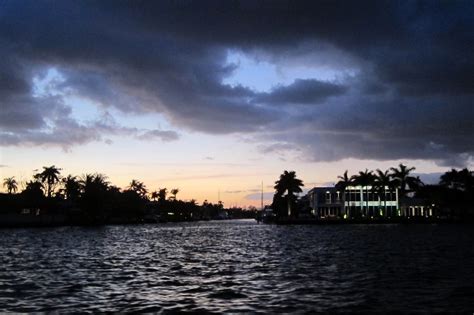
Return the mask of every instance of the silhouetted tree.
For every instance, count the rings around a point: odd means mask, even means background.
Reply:
[[[287,205],[288,209],[288,216],[292,216],[291,209],[292,203],[294,203],[295,196],[293,195],[296,193],[301,193],[302,191],[301,187],[305,186],[302,181],[303,180],[298,179],[294,171],[289,172],[285,170],[280,176],[280,179],[275,182],[274,188],[276,191],[276,195],[280,197],[286,192]]]
[[[342,198],[344,206],[345,204],[346,198],[345,196],[346,188],[351,185],[353,184],[353,177],[349,177],[348,175],[348,171],[346,170],[342,176],[338,176],[339,181],[336,183],[335,187],[342,192]]]
[[[354,183],[363,187],[365,187],[365,204],[366,202],[365,209],[365,215],[368,215],[369,210],[368,201],[368,186],[373,184],[375,176],[373,175],[372,171],[368,171],[367,168],[365,171],[361,172],[360,170],[358,174],[354,176]]]
[[[73,201],[77,200],[79,198],[80,194],[81,186],[79,181],[78,181],[76,176],[68,175],[68,176],[62,179],[63,184],[64,186],[64,190],[66,197],[66,199]]]
[[[466,168],[465,169],[459,170],[452,169],[441,176],[440,185],[443,188],[442,193],[443,197],[438,201],[444,209],[447,209],[451,215],[464,219],[474,220],[474,209],[472,205],[474,204],[474,174]]]
[[[381,198],[384,203],[384,211],[383,215],[388,216],[387,210],[386,199],[386,191],[387,187],[390,188],[393,186],[393,181],[389,173],[389,171],[383,171],[377,168],[374,180],[374,184],[373,189],[376,194]]]
[[[153,191],[151,194],[151,198],[154,202],[155,201],[158,199],[159,195],[160,194],[156,191]]]
[[[143,217],[145,206],[146,200],[137,191],[129,189],[124,191],[123,192],[120,197],[121,212],[131,218],[135,221],[139,221]]]
[[[348,176],[348,171],[346,170],[342,176],[338,176],[339,181],[335,185],[338,190],[345,191],[345,189],[353,183],[353,178]]]
[[[116,194],[120,193],[121,191],[122,190],[118,187],[114,185],[110,185],[109,183],[107,190],[108,188],[108,191],[113,193]]]
[[[410,192],[417,192],[424,184],[418,176],[414,177],[411,176],[407,177],[407,185]]]
[[[4,178],[3,186],[6,187],[9,194],[16,193],[16,192],[18,188],[18,184],[14,177]]]
[[[453,169],[447,172],[441,176],[440,185],[452,189],[464,191],[472,191],[474,186],[474,179],[473,172],[471,172],[466,168],[459,171]]]
[[[166,201],[167,192],[167,188],[160,188],[158,192],[158,200],[159,202],[163,202]]]
[[[408,168],[408,167],[400,163],[398,168],[391,168],[391,176],[393,179],[396,186],[400,191],[400,197],[405,197],[406,195],[406,191],[407,185],[409,182],[413,185],[416,181],[413,177],[409,175],[411,172],[415,170],[415,167]]]
[[[39,173],[38,176],[43,184],[46,183],[46,190],[48,198],[51,198],[54,187],[57,182],[59,182],[60,170],[60,169],[53,165],[49,167],[43,167],[43,172]]]
[[[190,217],[196,219],[199,207],[198,208],[197,201],[195,199],[191,199],[188,203],[187,201],[187,206],[189,210],[188,210],[190,213]]]
[[[99,174],[86,174],[81,178],[80,183],[82,192],[81,201],[81,207],[86,213],[89,217],[89,219],[96,221],[98,220],[99,222],[104,219],[104,207],[106,203],[106,199],[108,188],[108,183],[105,175]]]
[[[37,207],[39,208],[43,203],[44,196],[43,187],[42,183],[36,180],[34,181],[30,181],[26,183],[26,185],[25,190],[20,193],[24,196],[25,200],[26,206],[31,207]]]
[[[271,207],[274,211],[279,217],[282,217],[287,215],[288,207],[287,201],[285,200],[287,199],[282,196],[277,194],[274,194],[272,202]]]
[[[178,192],[179,194],[179,190],[178,188],[174,188],[173,190],[172,188],[170,192],[172,196],[171,195],[170,199],[175,200],[176,200],[176,196]]]
[[[142,198],[146,199],[146,198],[148,191],[146,188],[146,187],[143,182],[139,181],[134,179],[135,180],[132,180],[129,186],[129,189],[135,192]]]

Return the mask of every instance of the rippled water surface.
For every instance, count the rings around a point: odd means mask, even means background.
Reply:
[[[472,225],[376,225],[288,226],[259,225],[250,220],[174,224],[97,227],[93,228],[71,227],[40,229],[0,229],[0,311],[150,311],[264,312],[353,311],[365,312],[398,311],[407,312],[434,311],[474,312],[474,230]]]

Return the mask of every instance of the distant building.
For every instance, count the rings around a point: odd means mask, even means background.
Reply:
[[[308,195],[313,215],[319,218],[351,218],[360,216],[365,217],[377,216],[390,217],[401,214],[397,212],[400,208],[398,194],[398,190],[392,188],[386,187],[385,192],[385,197],[379,193],[375,192],[371,186],[347,186],[344,192],[334,187],[315,187],[308,192]]]
[[[431,217],[435,214],[433,210],[434,205],[428,203],[427,200],[410,197],[399,198],[398,189],[386,187],[384,193],[375,192],[371,186],[349,186],[343,191],[339,190],[335,187],[315,187],[308,192],[308,196],[312,215],[318,218],[329,219],[367,217],[372,217],[376,216],[389,218],[398,216],[407,217]]]
[[[430,217],[434,215],[433,209],[435,205],[428,203],[428,201],[424,199],[416,198],[402,198],[400,207],[402,216],[413,217]]]
[[[311,209],[313,215],[319,218],[338,218],[342,217],[346,214],[342,197],[341,192],[334,187],[315,187],[308,192],[308,196]]]

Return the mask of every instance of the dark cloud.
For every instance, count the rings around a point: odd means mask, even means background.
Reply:
[[[97,121],[85,124],[73,120],[66,98],[74,95],[89,100],[106,110],[112,107],[127,113],[161,113],[175,126],[214,134],[248,133],[265,152],[292,150],[311,160],[336,160],[349,157],[365,159],[430,159],[444,165],[461,165],[471,161],[474,152],[473,135],[474,60],[471,55],[474,38],[474,7],[471,1],[297,1],[171,1],[149,2],[104,1],[87,4],[75,1],[3,1],[0,5],[0,140],[2,145],[29,144],[71,146],[101,139],[105,136],[128,133],[135,137],[154,136],[166,141],[179,137],[174,131],[129,129]],[[289,86],[277,86],[266,94],[241,85],[231,86],[223,83],[239,66],[226,63],[229,51],[235,51],[288,67],[329,68],[339,74],[334,79],[322,81],[316,78],[298,78]],[[62,78],[44,94],[35,95],[35,78],[41,78],[49,68],[55,68]]]
[[[288,86],[280,86],[275,88],[269,93],[262,93],[262,95],[257,98],[257,102],[261,102],[269,104],[286,104],[284,105],[293,104],[317,104],[327,99],[328,97],[340,95],[344,94],[347,89],[347,87],[327,82],[310,79],[304,80],[298,78],[295,82]]]
[[[149,130],[126,127],[119,125],[110,114],[106,113],[95,120],[81,123],[70,117],[70,112],[67,107],[61,114],[47,117],[46,127],[37,129],[33,128],[19,128],[17,125],[12,131],[5,128],[0,131],[0,145],[5,146],[14,146],[21,145],[28,146],[32,145],[51,146],[59,146],[68,152],[74,145],[81,145],[93,141],[102,141],[108,145],[114,142],[110,139],[104,139],[104,136],[133,136],[137,139],[145,141],[152,141],[158,139],[164,142],[174,141],[179,139],[179,134],[171,130]]]
[[[269,154],[273,155],[278,158],[282,161],[286,161],[289,153],[294,153],[301,154],[302,152],[301,145],[297,143],[293,142],[287,142],[279,136],[276,137],[282,140],[280,142],[276,142],[265,144],[261,144],[256,147],[258,151],[264,154]],[[270,136],[270,140],[273,140],[274,136]]]
[[[150,130],[145,132],[137,137],[138,139],[143,140],[150,140],[159,139],[164,142],[166,142],[175,141],[179,139],[179,135],[177,132],[170,130],[160,130],[156,129],[154,130]]]
[[[97,120],[84,123],[80,123],[70,117],[66,114],[55,117],[48,117],[47,127],[38,129],[27,128],[19,129],[15,129],[13,132],[4,130],[0,131],[0,145],[5,146],[23,145],[28,146],[32,145],[53,146],[59,146],[66,150],[70,150],[71,146],[85,144],[92,141],[102,141],[104,135],[124,135],[135,134],[139,131],[134,128],[128,128],[119,126],[111,118],[106,115]],[[106,143],[110,141],[105,140]]]

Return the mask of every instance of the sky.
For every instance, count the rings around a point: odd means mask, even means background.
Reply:
[[[262,182],[266,204],[270,202],[274,183],[284,170],[294,170],[307,189],[320,185],[332,185],[346,169],[352,175],[361,170],[387,169],[400,163],[416,167],[416,173],[427,182],[435,182],[441,173],[453,168],[472,167],[474,163],[474,57],[474,6],[472,1],[182,1],[47,1],[1,0],[0,8],[0,178],[14,176],[22,184],[44,166],[57,165],[63,174],[105,173],[114,185],[125,188],[132,179],[142,180],[149,190],[180,188],[179,198],[215,202],[220,198],[226,206],[259,205]]]

